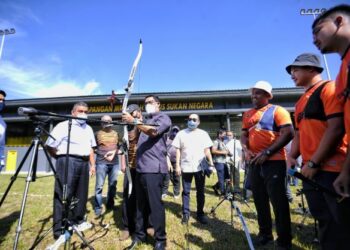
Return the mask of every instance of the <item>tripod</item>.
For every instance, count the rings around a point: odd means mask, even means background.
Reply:
[[[310,211],[305,206],[304,198],[304,194],[305,190],[301,189],[298,189],[296,193],[296,196],[300,196],[301,198],[301,203],[298,203],[298,206],[300,210],[299,214],[300,213],[303,217],[303,218],[297,227],[300,231],[303,225],[307,215],[311,215]],[[314,217],[314,238],[312,241],[312,243],[319,243],[318,236],[317,221]]]
[[[62,187],[62,184],[59,179],[57,179],[56,172],[48,154],[41,139],[42,132],[44,132],[50,136],[48,132],[44,129],[45,121],[36,116],[29,117],[33,120],[35,126],[34,133],[35,134],[30,146],[24,156],[17,169],[15,173],[11,178],[11,180],[0,202],[0,208],[3,203],[7,196],[7,195],[16,179],[23,166],[33,148],[33,151],[26,179],[26,183],[25,188],[23,195],[21,206],[20,214],[16,230],[16,234],[13,249],[17,249],[19,237],[22,230],[22,223],[30,182],[35,182],[36,180],[37,163],[38,157],[38,150],[40,145],[43,149],[46,157],[49,163],[51,169],[60,186]]]
[[[233,189],[233,174],[232,174],[234,166],[233,166],[229,172],[230,174],[230,179],[226,181],[224,196],[220,202],[214,207],[211,209],[210,214],[215,214],[215,210],[226,200],[228,200],[231,204],[231,224],[233,227],[233,210],[235,210],[237,214],[237,215],[240,219],[242,226],[244,230],[247,241],[250,249],[253,250],[255,249],[251,238],[249,230],[247,226],[244,218],[240,209],[237,205],[235,197],[235,193]],[[245,204],[250,208],[248,204],[246,202]]]

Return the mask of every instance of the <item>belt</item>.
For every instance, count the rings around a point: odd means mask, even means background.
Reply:
[[[89,161],[89,156],[84,156],[69,154],[68,156],[71,158],[79,159],[85,161]],[[61,158],[66,157],[66,155],[57,155],[57,158]]]

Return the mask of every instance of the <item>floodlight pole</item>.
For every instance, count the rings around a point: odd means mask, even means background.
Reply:
[[[12,29],[7,29],[1,30],[0,28],[0,35],[2,36],[1,40],[0,51],[0,61],[1,59],[4,43],[5,37],[7,35],[15,34],[15,32],[16,32],[14,28],[10,28]]]
[[[327,9],[323,8],[321,9],[301,9],[300,11],[300,15],[312,15],[315,21],[317,15],[319,15]],[[326,69],[328,80],[332,80],[331,79],[330,73],[327,61],[326,56],[325,54],[322,54]]]

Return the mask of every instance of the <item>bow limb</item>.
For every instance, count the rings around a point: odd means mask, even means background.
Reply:
[[[134,83],[134,79],[136,71],[142,55],[143,48],[142,41],[140,40],[138,53],[134,61],[129,77],[127,85],[125,89],[126,93],[125,94],[124,101],[123,99],[122,113],[125,113],[128,103],[128,101],[132,91]],[[130,171],[128,155],[129,143],[128,133],[127,126],[124,126],[123,145],[123,149],[125,157],[126,173],[128,181],[128,196],[130,197],[132,190],[132,179]]]

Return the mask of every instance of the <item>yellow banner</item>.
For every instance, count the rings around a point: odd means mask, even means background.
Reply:
[[[6,171],[14,171],[16,170],[17,160],[17,151],[15,150],[8,150],[7,155],[6,167]]]
[[[209,101],[205,102],[184,102],[166,103],[162,103],[159,108],[163,111],[167,111],[186,110],[209,110],[214,108],[213,102],[212,101]],[[112,109],[110,105],[102,105],[98,106],[90,106],[89,108],[89,112],[92,113],[111,113]],[[114,109],[114,112],[121,112],[122,106],[123,105],[116,105]],[[140,104],[139,107],[140,105],[141,110],[144,110],[144,104]]]

